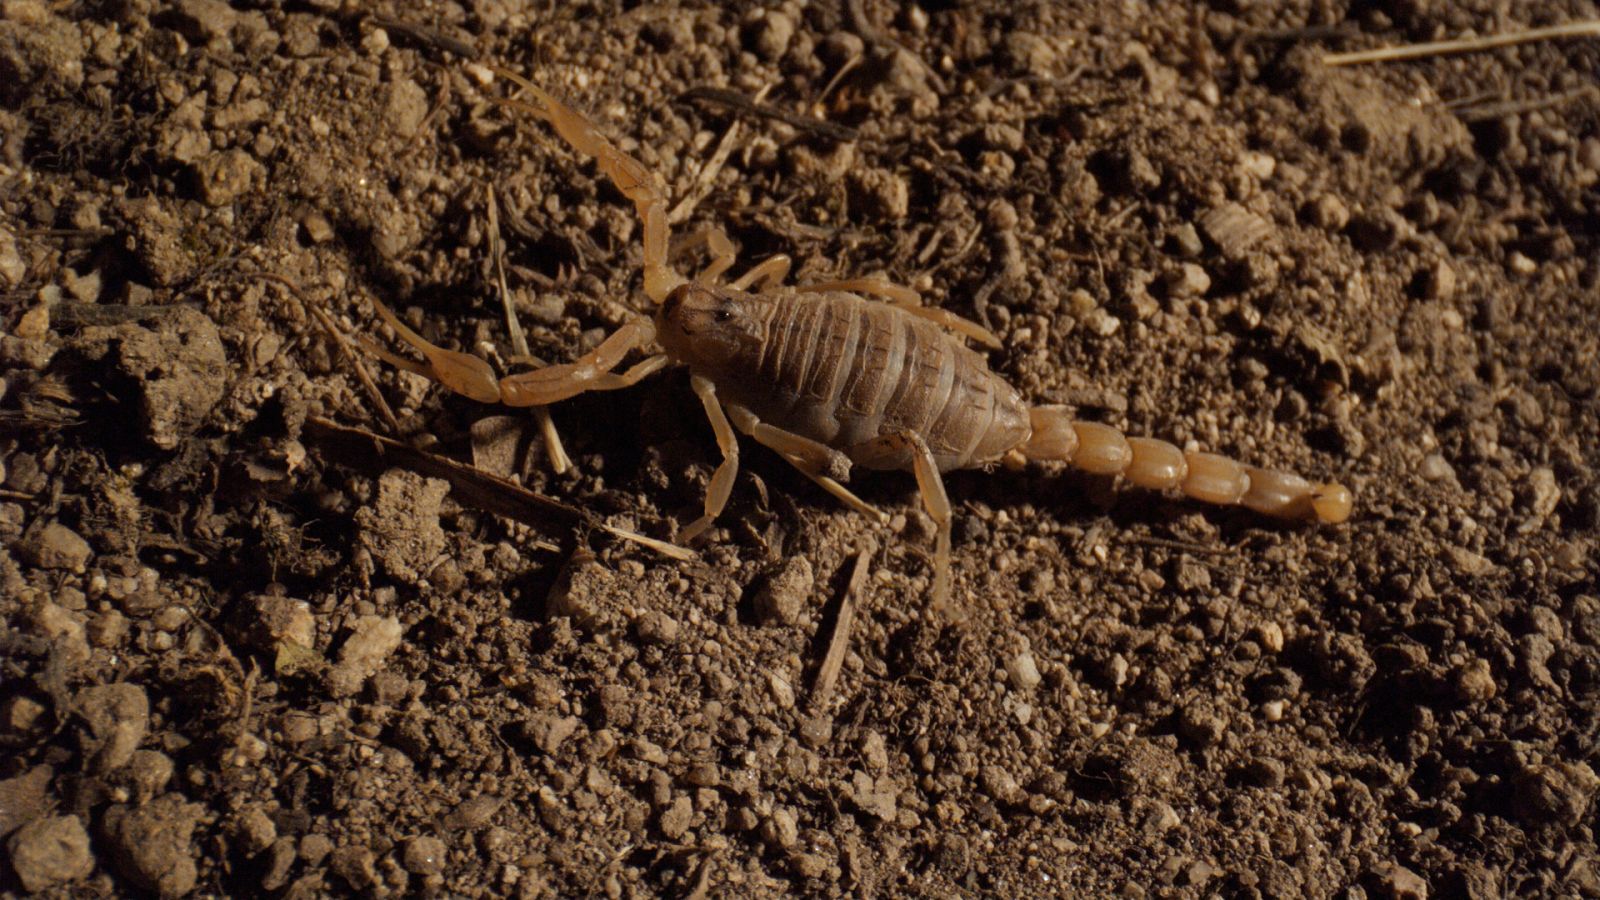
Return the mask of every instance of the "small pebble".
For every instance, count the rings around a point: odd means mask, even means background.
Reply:
[[[389,86],[385,101],[384,114],[392,131],[401,138],[410,138],[416,135],[427,115],[429,104],[427,95],[423,88],[410,79],[400,79]]]
[[[780,848],[790,848],[798,842],[798,827],[792,812],[785,808],[778,808],[771,813],[761,827],[761,839],[770,846]]]
[[[1189,741],[1200,746],[1210,746],[1220,739],[1226,728],[1226,723],[1209,702],[1195,702],[1183,709],[1177,726],[1180,734]]]
[[[143,803],[166,792],[175,772],[175,764],[171,757],[161,751],[150,749],[141,749],[134,752],[127,766],[117,773],[119,779],[130,787],[134,802]]]
[[[1560,824],[1572,827],[1582,820],[1600,784],[1600,777],[1585,763],[1559,760],[1550,763],[1529,766],[1515,777],[1513,784],[1512,803],[1520,818],[1532,825]]]
[[[328,683],[331,691],[338,696],[350,696],[357,692],[369,677],[379,669],[390,654],[400,646],[404,629],[397,618],[368,615],[357,618],[352,634],[340,650],[339,661],[328,674]]]
[[[219,153],[213,153],[200,160],[195,166],[201,201],[210,206],[219,207],[233,203],[251,190],[253,183],[259,178],[264,178],[265,169],[250,153],[242,149],[235,148]]]
[[[1170,238],[1174,252],[1178,255],[1185,258],[1194,258],[1199,256],[1205,249],[1197,230],[1193,224],[1188,222],[1183,222],[1170,231]]]
[[[818,55],[828,66],[837,68],[863,55],[865,47],[863,40],[854,33],[846,31],[835,31],[823,38],[817,48]]]
[[[1054,70],[1060,55],[1049,40],[1037,34],[1023,31],[1012,31],[1005,35],[1000,46],[999,58],[1012,72],[1042,78],[1048,77]]]
[[[49,304],[41,303],[21,315],[12,333],[17,337],[26,340],[40,340],[48,335],[50,328],[50,321]]]
[[[1123,159],[1120,173],[1123,187],[1131,193],[1144,193],[1152,191],[1160,186],[1163,177],[1146,155],[1136,150],[1127,154]]]
[[[316,244],[325,244],[335,236],[334,228],[325,215],[315,211],[311,211],[304,214],[301,219],[301,225],[305,232],[307,239]]]
[[[1285,765],[1279,760],[1268,757],[1261,757],[1250,761],[1244,768],[1241,774],[1248,783],[1257,787],[1270,789],[1281,787],[1285,780]]]
[[[776,10],[759,10],[753,17],[747,20],[743,33],[747,48],[763,61],[773,62],[781,58],[787,50],[795,32],[795,23],[787,14]]]
[[[1007,660],[1005,666],[1008,677],[1012,685],[1020,691],[1031,691],[1043,680],[1033,655],[1030,651],[1023,651]]]
[[[660,815],[658,823],[663,836],[672,841],[680,840],[689,830],[693,817],[693,802],[688,794],[678,794],[673,801]]]
[[[1348,208],[1340,198],[1331,194],[1322,194],[1313,200],[1306,211],[1306,216],[1313,225],[1326,231],[1333,232],[1342,231],[1350,222],[1350,213]]]
[[[1180,299],[1185,299],[1203,296],[1211,287],[1211,278],[1200,265],[1192,263],[1184,263],[1179,267],[1168,272],[1163,279],[1170,296]]]
[[[8,230],[0,229],[0,281],[7,287],[15,287],[22,283],[27,271],[27,266],[18,250],[14,235]]]
[[[1561,499],[1561,492],[1553,470],[1547,467],[1539,467],[1532,470],[1525,479],[1519,493],[1523,508],[1535,519],[1541,522],[1553,512]]]
[[[754,606],[757,618],[762,624],[786,626],[792,626],[800,620],[814,587],[815,581],[813,568],[807,556],[797,555],[788,558],[775,573],[770,576],[757,592],[754,598]]]
[[[1489,663],[1482,659],[1476,659],[1459,667],[1453,675],[1453,682],[1457,698],[1470,703],[1479,703],[1495,697],[1498,689]]]
[[[1443,260],[1439,260],[1427,271],[1424,277],[1423,291],[1425,299],[1445,301],[1450,299],[1455,295],[1457,284],[1457,277],[1453,268]]]
[[[274,821],[261,806],[253,806],[239,816],[236,830],[239,838],[247,853],[253,855],[272,846],[277,839],[277,830]]]
[[[488,823],[503,804],[501,798],[485,794],[464,800],[446,815],[443,823],[445,827],[454,830],[465,830],[478,828]]]
[[[332,853],[329,861],[331,870],[351,888],[360,891],[376,886],[380,881],[376,869],[376,859],[372,850],[366,846],[350,845],[337,848]]]
[[[639,638],[643,643],[664,645],[676,643],[680,630],[679,623],[673,618],[659,611],[651,610],[639,617],[634,624]]]
[[[1415,872],[1394,862],[1384,862],[1373,867],[1370,874],[1370,880],[1378,887],[1380,896],[1391,900],[1427,900],[1429,893],[1428,883]]]
[[[334,846],[331,839],[322,833],[312,833],[300,838],[298,849],[300,858],[309,866],[320,866],[333,850]]]
[[[1439,481],[1454,480],[1455,474],[1453,467],[1441,454],[1435,453],[1425,456],[1419,467],[1419,473],[1426,481]]]
[[[402,865],[409,873],[421,875],[431,875],[438,874],[444,870],[447,848],[443,841],[433,836],[419,836],[411,839],[406,843],[402,858]]]
[[[833,720],[826,716],[816,716],[807,718],[800,723],[800,737],[803,743],[814,749],[820,748],[830,743],[833,735]]]
[[[58,522],[52,522],[24,537],[18,550],[23,559],[40,568],[63,570],[81,574],[85,572],[93,551],[87,541],[74,530]]]
[[[143,687],[125,681],[106,685],[86,687],[79,692],[75,700],[77,712],[88,725],[92,735],[91,754],[95,771],[105,773],[119,769],[131,760],[148,730],[149,724],[149,700]]]
[[[99,831],[104,834],[112,856],[122,874],[137,886],[165,897],[183,896],[193,889],[198,879],[197,854],[191,837],[206,809],[202,804],[187,802],[181,794],[169,793],[135,807],[116,805],[105,812]]]
[[[793,687],[787,678],[776,672],[768,672],[768,686],[774,700],[780,709],[792,709],[795,703],[795,696]]]
[[[1020,797],[1021,789],[1013,776],[1004,767],[997,765],[987,765],[980,768],[978,781],[982,790],[992,798],[1003,803],[1013,803]]]
[[[580,720],[574,716],[561,717],[543,713],[535,713],[524,724],[524,730],[542,752],[549,756],[556,756],[562,744],[575,733],[580,726]]]
[[[94,869],[94,857],[90,850],[88,836],[81,821],[75,815],[38,818],[13,834],[7,844],[10,867],[25,890],[31,893],[41,892],[86,877]]]

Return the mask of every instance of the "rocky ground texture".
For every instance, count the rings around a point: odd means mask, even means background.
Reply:
[[[1595,896],[1600,684],[1600,91],[1600,41],[1548,41],[1468,55],[1332,68],[1325,53],[1554,24],[1600,16],[1590,1],[1017,2],[441,3],[0,0],[0,888],[6,895],[831,896]],[[493,101],[512,90],[480,62],[510,66],[571,101],[664,179],[682,235],[711,222],[729,229],[746,263],[791,252],[799,281],[882,274],[994,329],[1006,343],[990,364],[1031,396],[1125,428],[1352,485],[1358,512],[1342,527],[1288,527],[1052,470],[956,474],[955,610],[929,613],[931,529],[907,476],[865,474],[856,486],[894,518],[881,530],[751,443],[729,507],[693,562],[674,561],[605,527],[666,539],[695,513],[719,453],[681,370],[552,410],[574,467],[556,475],[535,417],[470,402],[353,350],[353,335],[392,341],[372,298],[438,342],[513,366],[495,259],[533,356],[569,360],[641,309],[639,223],[618,192],[542,125]],[[518,481],[526,490],[493,489],[469,466]],[[818,687],[838,632],[837,680]]]

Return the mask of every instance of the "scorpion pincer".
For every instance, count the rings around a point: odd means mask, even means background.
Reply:
[[[1144,489],[1173,490],[1210,504],[1241,505],[1273,517],[1340,524],[1352,513],[1352,492],[1338,483],[1316,484],[1292,473],[1254,468],[1213,453],[1185,451],[1165,441],[1127,436],[1105,424],[1073,420],[1061,406],[1031,406],[963,340],[998,348],[999,340],[986,329],[944,310],[922,306],[917,292],[882,279],[863,278],[795,286],[783,285],[792,261],[784,254],[769,258],[726,285],[720,277],[735,261],[731,242],[719,228],[708,228],[693,240],[706,246],[713,260],[695,279],[686,279],[670,265],[665,197],[651,172],[604,137],[589,121],[539,87],[501,69],[533,99],[500,101],[543,118],[570,146],[589,156],[635,206],[643,225],[643,290],[656,305],[654,317],[630,320],[585,357],[501,378],[480,358],[437,347],[410,330],[380,303],[377,310],[402,339],[428,359],[425,365],[386,353],[383,357],[476,400],[516,406],[547,405],[583,392],[624,388],[671,363],[686,365],[723,455],[708,486],[702,515],[679,532],[685,543],[698,538],[727,505],[739,463],[738,432],[773,450],[843,503],[882,522],[887,517],[845,487],[850,467],[913,472],[926,510],[936,525],[933,601],[942,606],[950,594],[951,508],[940,473],[1001,462],[1060,461],[1088,473],[1120,477]],[[615,371],[631,351],[660,348],[621,373]]]

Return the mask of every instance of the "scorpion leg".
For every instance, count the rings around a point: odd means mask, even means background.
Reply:
[[[847,477],[851,464],[849,458],[839,451],[806,437],[786,431],[761,421],[750,411],[742,407],[729,405],[727,411],[736,428],[777,453],[793,466],[852,509],[871,518],[880,524],[887,524],[887,515],[861,499],[840,482]]]
[[[737,438],[717,396],[715,385],[709,380],[697,375],[691,375],[691,386],[702,401],[723,457],[711,479],[704,502],[704,514],[680,531],[680,540],[687,545],[705,531],[726,506],[738,470],[739,454]]]
[[[792,259],[786,254],[777,254],[754,266],[729,285],[732,289],[743,290],[759,283],[763,289],[780,283],[788,274],[792,265]]]
[[[674,245],[670,252],[673,256],[696,249],[702,245],[706,247],[712,259],[700,272],[694,280],[715,285],[736,260],[737,252],[731,240],[724,229],[714,225],[706,225]]]
[[[496,100],[502,104],[526,111],[543,119],[574,149],[595,159],[598,167],[635,206],[643,226],[644,286],[646,294],[657,304],[686,279],[671,267],[668,257],[668,220],[665,197],[653,173],[635,158],[619,149],[582,115],[527,79],[500,67],[491,67],[499,74],[519,85],[535,99],[533,103],[514,99]]]
[[[933,596],[935,607],[942,609],[948,605],[951,587],[951,529],[952,509],[933,453],[923,438],[913,431],[902,429],[882,435],[852,449],[851,456],[856,459],[867,458],[882,460],[904,459],[908,456],[912,470],[917,480],[924,508],[933,519],[936,527],[936,544],[934,556],[934,589]]]
[[[859,278],[816,283],[802,286],[798,290],[814,292],[839,290],[876,296],[909,314],[933,321],[948,330],[967,337],[991,349],[1000,349],[1002,344],[999,338],[981,325],[942,308],[923,306],[919,292],[911,288],[878,278],[863,277]]]
[[[484,403],[501,403],[511,406],[542,406],[591,390],[608,390],[627,387],[667,364],[666,356],[649,357],[621,374],[611,372],[631,349],[654,339],[653,324],[641,318],[621,327],[590,353],[569,364],[551,365],[498,380],[489,362],[467,353],[440,348],[410,329],[380,301],[372,300],[381,318],[393,328],[401,340],[425,356],[426,364],[400,357],[363,338],[363,347],[394,365],[436,381],[459,394]]]

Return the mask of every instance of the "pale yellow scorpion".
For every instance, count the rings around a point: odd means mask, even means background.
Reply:
[[[873,277],[786,287],[790,257],[772,256],[726,285],[719,278],[735,261],[731,240],[715,227],[702,234],[713,261],[692,281],[677,273],[669,259],[666,199],[652,172],[613,144],[579,113],[520,76],[497,70],[524,88],[535,102],[500,101],[542,117],[574,149],[589,156],[635,206],[643,227],[643,287],[657,309],[620,327],[591,352],[574,361],[500,378],[484,359],[435,346],[404,325],[380,303],[376,308],[398,335],[428,360],[424,365],[385,353],[384,357],[476,401],[540,407],[589,391],[624,388],[671,363],[686,364],[723,456],[706,490],[703,515],[682,529],[679,539],[691,543],[713,522],[729,501],[740,457],[736,429],[771,449],[845,504],[883,523],[887,517],[845,487],[851,466],[914,472],[925,509],[935,523],[934,602],[943,605],[950,592],[951,508],[940,473],[1001,462],[1054,461],[1156,490],[1176,489],[1189,497],[1215,504],[1238,504],[1274,517],[1341,523],[1352,513],[1352,492],[1338,483],[1314,484],[1295,474],[1246,466],[1217,454],[1183,450],[1165,441],[1127,436],[1105,424],[1072,420],[1062,406],[1031,406],[961,338],[998,348],[999,340],[985,328],[944,310],[922,306],[914,290]],[[621,373],[614,371],[631,350],[661,349]]]

